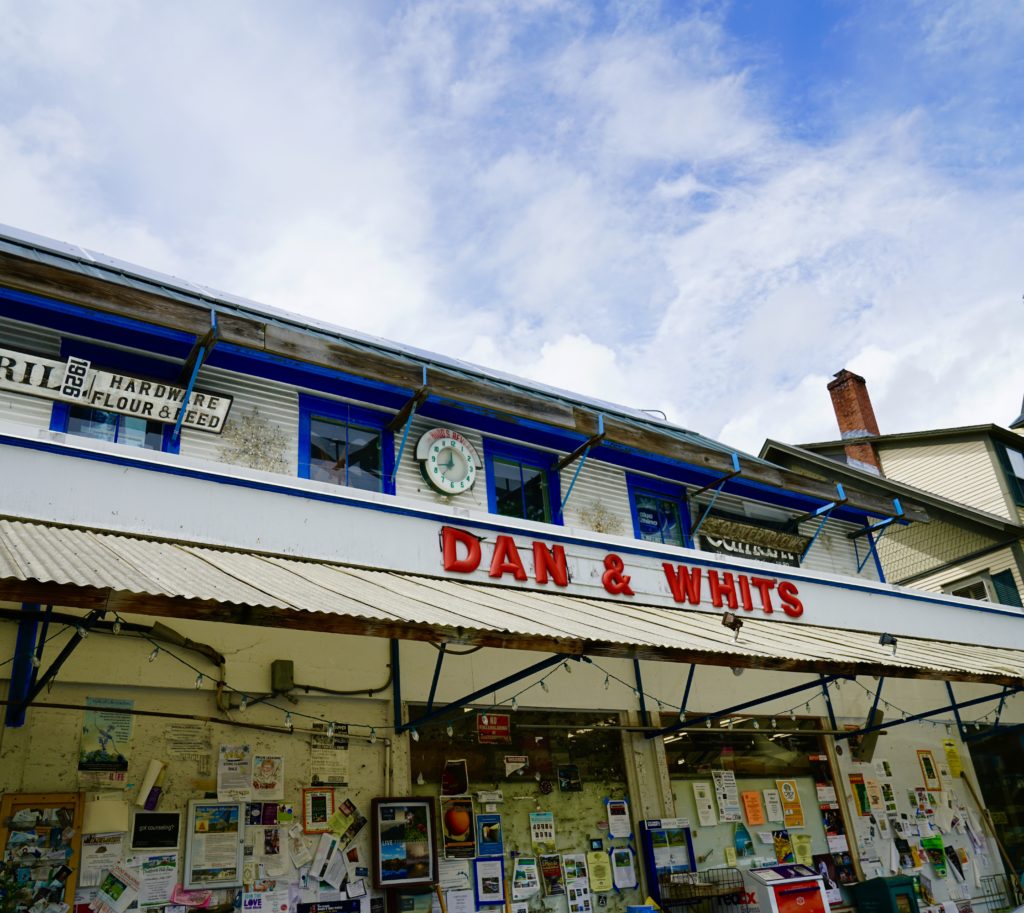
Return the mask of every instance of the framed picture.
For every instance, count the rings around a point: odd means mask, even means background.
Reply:
[[[504,905],[504,856],[488,858],[478,858],[474,860],[474,883],[475,899],[477,907],[492,905]]]
[[[930,791],[941,791],[942,787],[933,753],[929,750],[919,750],[916,752],[920,764],[925,788]]]
[[[382,889],[432,885],[437,879],[437,840],[435,803],[432,797],[405,797],[401,798],[376,798],[372,800],[372,831],[373,883],[375,888]]]
[[[185,856],[184,888],[191,889],[241,887],[244,844],[245,801],[226,802],[194,799],[189,801]]]
[[[335,790],[331,787],[319,787],[317,788],[305,788],[301,791],[303,795],[302,814],[303,832],[307,834],[321,834],[328,831],[328,821],[335,812]]]
[[[394,889],[386,892],[386,913],[431,913],[432,907],[436,893],[433,888],[410,888],[406,889]]]

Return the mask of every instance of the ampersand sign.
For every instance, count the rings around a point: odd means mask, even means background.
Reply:
[[[615,554],[608,554],[603,561],[606,570],[602,576],[602,583],[606,591],[614,595],[624,595],[631,596],[635,594],[629,585],[631,577],[623,574],[624,564],[621,558]]]

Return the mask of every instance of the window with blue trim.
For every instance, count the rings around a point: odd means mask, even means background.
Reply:
[[[1011,495],[1017,505],[1024,506],[1024,453],[999,442],[996,446],[998,456],[1003,467]]]
[[[676,487],[651,479],[629,477],[627,482],[629,493],[635,536],[642,540],[683,547],[691,546],[689,531],[689,515],[683,491]]]
[[[49,430],[146,449],[174,453],[179,452],[179,442],[172,440],[173,425],[89,406],[57,401],[53,404]],[[61,357],[65,359],[72,356],[87,359],[93,367],[128,374],[139,379],[175,383],[179,369],[178,364],[77,340],[63,340],[61,347]]]
[[[370,491],[393,494],[394,445],[393,434],[384,427],[391,415],[362,407],[300,395],[299,476],[313,480]]]
[[[484,447],[489,511],[493,513],[510,517],[548,523],[562,523],[558,513],[560,494],[557,473],[553,471],[554,455],[503,442],[484,440]]]

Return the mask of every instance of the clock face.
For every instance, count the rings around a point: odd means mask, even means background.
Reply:
[[[455,495],[471,489],[474,483],[478,467],[478,460],[474,448],[459,434],[443,429],[436,429],[425,434],[417,447],[417,456],[420,460],[422,473],[427,481],[437,490],[448,495]]]

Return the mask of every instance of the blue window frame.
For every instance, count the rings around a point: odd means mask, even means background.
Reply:
[[[685,496],[685,489],[654,479],[627,475],[627,482],[635,537],[642,540],[683,547],[692,547],[689,512]]]
[[[392,415],[358,406],[322,399],[307,395],[300,395],[298,473],[300,477],[366,490],[394,494],[393,472],[394,468],[394,436],[384,427]]]
[[[558,473],[553,470],[557,455],[501,441],[484,439],[484,457],[487,485],[488,508],[491,513],[540,522],[563,524],[559,509],[561,503]]]
[[[50,430],[147,449],[171,453],[179,453],[180,441],[172,441],[174,425],[67,402],[54,402],[51,413]],[[62,340],[61,358],[76,357],[87,359],[96,368],[127,374],[140,378],[175,383],[179,369],[178,364],[77,340]]]
[[[997,454],[1004,470],[1008,486],[1015,503],[1019,506],[1024,506],[1024,451],[1009,447],[1001,442],[996,442],[996,448]]]

